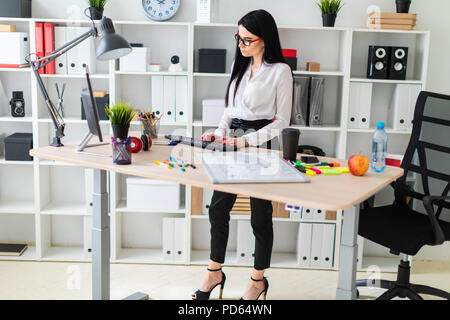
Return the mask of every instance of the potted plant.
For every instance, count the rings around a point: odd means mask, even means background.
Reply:
[[[102,19],[103,15],[104,8],[108,0],[89,0],[89,3],[90,7],[89,7],[91,18],[94,20],[98,20]]]
[[[396,3],[397,13],[409,13],[410,6],[411,4],[411,0],[396,0]]]
[[[106,116],[107,115],[111,123],[113,131],[113,135],[115,139],[119,139],[123,142],[127,139],[130,123],[137,113],[137,112],[132,109],[131,105],[126,103],[121,100],[119,103],[115,103],[111,108],[109,104],[105,107]]]
[[[334,27],[337,14],[341,9],[344,4],[339,0],[320,0],[317,4],[320,9],[322,13],[323,25],[325,27]]]

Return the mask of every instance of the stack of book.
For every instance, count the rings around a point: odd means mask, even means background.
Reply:
[[[405,30],[414,30],[416,23],[417,14],[400,13],[380,12],[373,12],[369,14],[368,25],[368,29],[382,29]]]
[[[230,213],[231,214],[251,214],[250,197],[248,196],[241,195],[237,195],[237,198],[235,203]]]

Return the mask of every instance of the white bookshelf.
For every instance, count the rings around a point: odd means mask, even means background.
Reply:
[[[294,75],[325,77],[324,125],[320,127],[293,126],[301,130],[301,144],[319,145],[329,156],[344,159],[355,153],[369,154],[371,145],[370,140],[377,121],[388,121],[386,107],[396,85],[402,83],[421,85],[425,90],[429,53],[430,33],[426,31],[373,30],[357,28],[333,28],[287,25],[280,25],[279,30],[282,47],[299,50],[299,63]],[[197,23],[134,21],[114,21],[116,31],[132,43],[142,43],[151,49],[151,63],[161,63],[161,72],[121,72],[118,62],[97,62],[96,72],[91,75],[94,90],[107,90],[110,95],[110,104],[122,99],[145,112],[151,105],[151,85],[153,76],[185,76],[188,80],[188,98],[187,123],[162,123],[160,129],[161,134],[174,133],[199,138],[202,133],[215,127],[202,124],[201,101],[206,98],[223,98],[230,77],[231,66],[235,51],[234,35],[237,29],[236,24],[218,23],[203,24]],[[83,168],[53,161],[35,159],[30,162],[6,161],[0,152],[0,241],[29,243],[29,247],[23,255],[14,260],[61,261],[89,261],[88,238],[91,211],[86,197],[87,183]],[[127,208],[125,176],[117,173],[108,173],[111,226],[111,261],[117,263],[207,264],[209,259],[209,221],[206,215],[191,215],[191,186],[184,187],[182,206],[177,210],[143,210]],[[33,147],[49,146],[54,135],[53,125],[42,97],[30,68],[10,69],[0,68],[0,77],[9,100],[12,91],[24,91],[26,106],[26,118],[12,118],[8,109],[0,111],[0,137],[17,132],[33,133]],[[85,74],[70,75],[41,75],[53,101],[57,102],[55,84],[67,83],[64,101],[66,129],[64,141],[80,141],[87,131],[87,122],[81,119],[80,92],[85,85]],[[367,47],[372,44],[409,46],[407,81],[366,79]],[[374,100],[379,110],[372,110],[370,129],[348,129],[349,86],[353,82],[373,83],[374,87]],[[275,236],[272,267],[297,268],[295,246],[300,221],[274,217]],[[161,224],[164,217],[185,218],[187,251],[184,261],[173,262],[165,261],[162,256]],[[226,73],[198,73],[198,52],[200,48],[226,48]],[[34,44],[35,22],[46,22],[64,26],[91,26],[90,20],[0,18],[0,23],[16,24],[18,31],[30,33],[30,44]],[[390,153],[404,154],[411,132],[397,131],[387,126]],[[249,216],[232,215],[230,225],[230,236],[226,264],[236,266],[236,222]],[[176,73],[167,72],[172,55],[179,55],[183,71]],[[396,271],[397,259],[384,259],[382,270]],[[321,72],[306,71],[307,61],[321,62]],[[333,270],[338,264],[340,238],[336,236]],[[110,133],[109,121],[100,121],[102,133]],[[341,211],[335,223],[337,236],[341,231]],[[141,131],[140,123],[133,120],[130,131]],[[363,266],[374,261],[372,257],[364,255]],[[0,260],[13,258],[0,256]],[[21,219],[26,221],[22,224],[17,224]]]

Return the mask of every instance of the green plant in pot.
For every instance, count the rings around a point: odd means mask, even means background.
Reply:
[[[94,20],[98,20],[102,19],[103,15],[104,8],[108,0],[88,0],[90,5],[89,9],[91,17]]]
[[[338,13],[344,5],[341,0],[321,0],[318,2],[316,2],[322,13],[323,26],[326,27],[334,27],[336,19]]]
[[[115,103],[111,108],[110,105],[106,105],[105,110],[106,114],[108,117],[111,123],[113,131],[113,135],[115,139],[119,139],[123,142],[127,139],[130,123],[137,113],[138,111],[133,110],[130,104],[125,103],[121,100],[119,103]]]

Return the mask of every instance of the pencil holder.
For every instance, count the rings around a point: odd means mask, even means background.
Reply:
[[[119,140],[116,140],[112,142],[113,154],[113,163],[120,165],[124,165],[131,164],[131,155],[132,157],[131,144],[128,138],[127,141],[123,142]]]
[[[152,139],[156,139],[158,136],[159,128],[160,124],[158,120],[156,119],[146,119],[140,118],[140,120],[142,124],[143,129],[143,133],[150,135]]]

